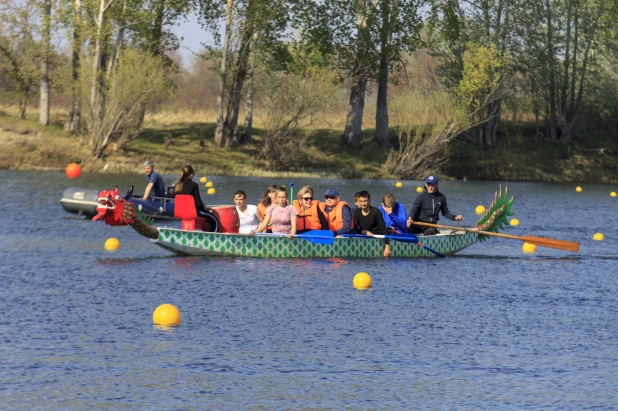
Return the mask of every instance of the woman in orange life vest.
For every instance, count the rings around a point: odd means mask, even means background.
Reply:
[[[319,208],[319,201],[314,199],[314,192],[312,186],[305,186],[297,192],[297,200],[293,200],[293,205],[296,209],[298,213],[297,226],[297,233],[300,233],[312,230],[329,230],[328,222],[324,214]]]
[[[329,188],[324,194],[325,202],[319,204],[319,208],[323,211],[327,218],[329,226],[329,230],[333,231],[334,235],[337,236],[343,234],[347,234],[352,232],[353,225],[351,208],[345,201],[340,201],[339,192],[333,188]]]
[[[262,216],[266,216],[266,209],[271,205],[275,203],[276,193],[279,186],[274,184],[270,184],[264,194],[260,198],[259,202],[257,206],[258,211]],[[269,232],[272,224],[269,224],[268,227],[267,232]]]

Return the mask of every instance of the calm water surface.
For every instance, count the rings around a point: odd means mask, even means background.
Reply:
[[[179,258],[156,246],[128,227],[111,227],[67,214],[58,203],[64,189],[73,185],[90,188],[145,187],[144,175],[86,175],[71,181],[62,173],[0,172],[0,259],[0,307],[0,410],[100,410],[307,409],[322,410],[365,409],[472,410],[618,410],[618,199],[608,195],[618,187],[585,184],[583,193],[576,193],[573,185],[508,183],[509,191],[516,197],[514,209],[521,225],[506,232],[517,235],[539,235],[582,242],[580,253],[540,248],[535,255],[522,255],[520,241],[493,238],[446,259],[390,260],[266,260],[242,258]],[[403,189],[394,189],[394,181],[297,179],[296,187],[311,183],[319,194],[331,185],[339,188],[343,199],[350,201],[356,191],[367,189],[375,196],[374,205],[388,191],[409,206],[420,182],[405,182]],[[474,207],[491,202],[497,182],[444,182],[440,184],[453,212],[464,214],[469,224],[475,223]],[[244,188],[253,204],[270,182],[287,184],[290,180],[212,177],[218,194],[206,197],[208,204],[230,204],[234,190]],[[182,325],[166,329],[152,325],[152,312],[161,303],[175,304],[182,313]],[[361,270],[371,274],[374,286],[368,291],[354,290],[351,278]],[[108,237],[118,237],[123,247],[113,254],[103,250]],[[591,240],[595,231],[606,235],[603,243]]]

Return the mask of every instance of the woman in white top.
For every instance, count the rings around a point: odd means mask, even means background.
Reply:
[[[240,222],[239,233],[249,233],[257,228],[259,224],[264,218],[255,205],[246,205],[246,196],[245,191],[239,190],[234,193],[234,200],[239,217]]]

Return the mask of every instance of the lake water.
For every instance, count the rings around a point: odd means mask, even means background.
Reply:
[[[348,409],[491,410],[618,410],[618,199],[609,195],[617,186],[583,185],[583,193],[575,193],[575,184],[508,183],[509,192],[515,196],[514,210],[522,225],[505,231],[515,235],[536,235],[582,242],[579,254],[539,247],[536,254],[522,254],[520,241],[495,238],[443,259],[307,260],[175,257],[127,227],[111,227],[66,213],[58,202],[65,187],[110,188],[118,184],[123,193],[132,181],[139,192],[145,185],[144,175],[85,175],[71,181],[62,173],[0,171],[0,260],[0,410],[260,410],[283,409],[339,410]],[[375,204],[389,191],[409,207],[421,182],[404,182],[404,188],[394,188],[395,181],[298,179],[295,187],[311,184],[319,194],[334,185],[348,202],[361,188],[371,191]],[[498,182],[444,182],[440,184],[452,211],[463,214],[471,226],[476,220],[474,210],[478,204],[489,205]],[[288,184],[287,179],[211,177],[218,194],[204,197],[208,204],[231,204],[233,191],[244,189],[253,204],[269,183]],[[153,310],[162,303],[175,304],[183,316],[179,327],[165,328],[152,325]],[[353,289],[352,278],[361,270],[373,277],[373,288],[363,291]],[[105,252],[104,242],[112,236],[122,241],[120,250]],[[605,241],[592,241],[595,232],[604,233]],[[164,176],[169,184],[176,176]]]

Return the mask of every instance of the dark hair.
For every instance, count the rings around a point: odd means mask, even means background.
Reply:
[[[243,190],[239,190],[234,193],[234,197],[238,196],[237,195],[241,196],[245,198],[247,197],[245,192]]]
[[[272,202],[268,194],[272,192],[274,192],[280,187],[274,184],[270,184],[272,185],[269,185],[266,191],[262,196],[260,199],[261,204],[263,202],[266,207],[271,206]]]
[[[364,190],[363,191],[357,192],[355,195],[355,200],[357,200],[359,198],[367,198],[369,201],[371,198],[371,197],[368,191]]]
[[[175,183],[174,188],[174,194],[178,194],[183,191],[182,190],[184,185],[184,182],[189,179],[191,175],[195,175],[194,171],[191,165],[187,165],[182,168],[179,178],[179,180]]]

